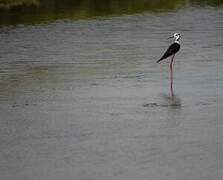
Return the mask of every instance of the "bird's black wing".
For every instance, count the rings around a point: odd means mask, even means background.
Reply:
[[[180,45],[177,43],[173,43],[173,44],[169,46],[169,47],[162,57],[157,61],[157,63],[163,60],[164,59],[165,59],[174,54],[178,52],[180,48]]]

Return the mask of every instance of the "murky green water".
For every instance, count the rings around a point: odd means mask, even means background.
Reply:
[[[176,11],[187,6],[210,6],[217,7],[223,4],[223,0],[93,0],[95,1],[89,0],[48,0],[0,0],[0,26],[5,25],[28,24],[33,24],[53,22],[56,20],[83,19],[113,16],[117,16],[125,14],[133,14],[145,12],[156,13],[161,12],[165,12]]]
[[[57,11],[43,11],[44,7],[55,7],[42,4],[25,7],[17,6],[11,9],[1,11],[0,46],[0,168],[1,180],[17,179],[50,180],[70,179],[81,180],[161,180],[205,180],[223,180],[223,122],[222,118],[223,98],[223,57],[222,53],[223,45],[223,8],[220,1],[164,1],[157,1],[153,4],[149,1],[123,1],[123,6],[118,6],[120,10],[110,9],[96,3],[90,6],[88,1],[80,1],[74,2],[84,2],[73,6],[69,5],[70,1],[65,1],[64,6],[60,5]],[[155,62],[172,41],[165,39],[174,32],[180,32],[182,36],[180,52],[176,56],[176,62],[174,66],[174,84],[175,98],[170,98],[169,93],[169,83],[168,60],[158,65]],[[81,16],[79,12],[91,15]],[[109,1],[119,5],[121,2]],[[27,13],[19,14],[19,10]],[[7,19],[6,12],[11,15]]]

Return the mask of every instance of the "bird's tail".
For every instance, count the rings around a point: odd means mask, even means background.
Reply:
[[[160,59],[155,62],[158,63],[164,59],[162,58],[160,58]]]

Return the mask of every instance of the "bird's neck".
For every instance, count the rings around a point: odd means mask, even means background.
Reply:
[[[173,42],[180,44],[178,39]]]

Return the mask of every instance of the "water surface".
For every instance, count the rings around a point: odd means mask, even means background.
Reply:
[[[207,6],[197,1],[176,9],[154,13],[150,11],[122,16],[117,15],[100,18],[59,21],[49,23],[30,25],[3,26],[0,30],[0,142],[0,173],[3,180],[45,179],[50,180],[70,179],[85,180],[146,180],[150,179],[155,180],[205,180],[223,180],[223,123],[222,119],[223,97],[223,58],[222,54],[223,44],[223,12],[221,6]],[[168,60],[160,64],[154,63],[172,41],[165,39],[174,32],[180,32],[182,35],[180,52],[176,56],[174,68],[174,97],[169,97],[169,83]]]

